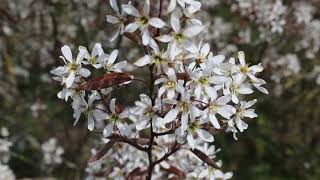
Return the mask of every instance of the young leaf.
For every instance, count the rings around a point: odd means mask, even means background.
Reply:
[[[132,76],[131,75],[127,73],[122,73],[114,72],[112,73],[108,73],[103,75],[99,77],[96,77],[88,81],[81,85],[80,84],[79,90],[91,91],[92,90],[99,90],[113,86],[122,84],[132,80]]]
[[[101,149],[94,155],[89,159],[89,163],[94,162],[102,158],[111,148],[115,143],[115,142],[111,140],[112,141],[110,141],[106,144],[104,145],[102,149]]]
[[[197,149],[190,149],[191,153],[192,152],[199,158],[204,162],[213,167],[217,169],[220,169],[220,167],[211,159],[206,154],[201,151]]]

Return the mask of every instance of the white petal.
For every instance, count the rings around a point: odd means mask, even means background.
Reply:
[[[206,56],[208,55],[210,51],[210,47],[209,43],[208,43],[204,44],[204,45],[201,49],[201,55]]]
[[[239,88],[239,93],[242,94],[249,94],[253,93],[253,90],[248,87],[242,86]]]
[[[90,76],[91,74],[91,72],[87,69],[85,68],[81,68],[79,71],[79,73],[81,76],[86,78]]]
[[[167,8],[168,13],[171,13],[176,7],[176,0],[170,0],[170,2],[168,6],[168,10]]]
[[[128,14],[136,17],[140,17],[140,14],[136,8],[131,5],[127,4],[129,5],[122,5],[122,10]]]
[[[139,24],[135,22],[128,24],[125,28],[125,32],[129,32],[130,33],[134,32],[139,28]]]
[[[75,79],[75,72],[71,72],[67,78],[65,79],[66,87],[69,88],[71,87]]]
[[[149,44],[151,38],[149,34],[149,30],[146,28],[143,32],[142,37],[143,45],[145,45],[145,46]]]
[[[165,26],[165,22],[161,19],[159,18],[151,18],[149,22],[150,25],[157,28],[161,28]]]
[[[188,134],[187,136],[187,140],[190,147],[194,149],[196,146],[196,141],[194,139],[192,134]]]
[[[140,94],[140,98],[142,103],[146,104],[148,106],[152,106],[152,102],[149,96],[148,96],[144,94]]]
[[[230,119],[230,115],[231,117],[236,111],[236,110],[233,106],[229,105],[226,105],[222,107],[217,109],[217,112],[222,116],[227,119]]]
[[[88,128],[91,132],[94,128],[95,124],[94,119],[92,115],[89,115],[88,118]]]
[[[139,131],[147,127],[147,126],[149,122],[148,120],[142,120],[141,122],[140,120],[136,126],[136,129]]]
[[[246,64],[245,59],[245,55],[243,51],[239,51],[238,53],[238,57],[241,65],[245,65]]]
[[[104,128],[103,133],[103,135],[105,138],[109,136],[110,136],[111,132],[112,134],[113,129],[113,125],[114,124],[110,123]]]
[[[119,10],[116,0],[110,0],[110,4],[113,9],[117,12],[119,12]]]
[[[116,24],[120,22],[118,17],[113,16],[111,15],[107,15],[106,17],[106,21],[112,24]]]
[[[168,35],[163,35],[156,38],[156,39],[161,42],[169,42],[173,40],[172,36]]]
[[[109,104],[111,112],[114,114],[116,114],[116,109],[115,111],[116,105],[115,106],[116,101],[116,98],[113,98],[110,102],[110,106]]]
[[[253,109],[249,109],[243,112],[245,113],[243,114],[245,117],[254,118],[258,116],[254,111]]]
[[[148,16],[150,11],[150,0],[146,0],[145,4],[144,2],[143,14],[146,16]]]
[[[100,43],[96,43],[92,51],[92,56],[94,56],[94,57],[102,54],[103,52],[103,51],[102,47]]]
[[[118,55],[118,50],[116,49],[113,51],[112,52],[109,57],[108,59],[108,63],[111,64],[113,64],[115,61]]]
[[[72,62],[72,53],[70,47],[66,45],[65,44],[62,48],[61,46],[61,50],[62,52],[64,57],[70,62]]]
[[[204,27],[205,26],[197,25],[193,25],[188,27],[183,31],[183,35],[187,37],[192,37],[199,34],[199,33],[203,31]]]
[[[174,121],[177,116],[179,112],[179,110],[177,107],[171,110],[166,114],[164,118],[166,124],[167,123]]]
[[[198,129],[197,132],[198,136],[203,140],[207,142],[213,142],[214,141],[214,137],[208,132],[202,129]]]
[[[151,57],[149,55],[145,55],[145,56],[137,60],[134,64],[134,65],[139,66],[139,67],[144,66],[151,63]]]
[[[210,113],[209,115],[209,119],[212,124],[216,129],[220,129],[221,126],[220,125],[217,119],[214,114]]]
[[[171,25],[175,33],[178,33],[179,32],[181,27],[180,26],[180,21],[176,14],[172,14],[171,17]]]
[[[205,91],[208,95],[210,98],[215,99],[216,99],[218,95],[216,91],[213,87],[209,86],[205,86]]]

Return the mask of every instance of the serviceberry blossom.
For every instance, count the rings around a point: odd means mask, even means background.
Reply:
[[[208,143],[213,144],[215,133],[233,133],[235,140],[237,132],[242,132],[249,127],[245,119],[258,117],[252,107],[257,101],[248,99],[247,95],[253,93],[255,89],[267,94],[268,92],[263,86],[267,83],[258,77],[263,70],[262,64],[251,65],[246,61],[244,52],[239,50],[237,60],[233,56],[226,60],[227,55],[216,54],[211,50],[210,43],[202,39],[205,26],[197,17],[197,13],[200,9],[201,2],[193,0],[172,0],[166,4],[161,1],[151,5],[149,0],[134,4],[129,3],[118,5],[115,0],[110,0],[110,4],[116,15],[108,15],[106,20],[116,27],[115,36],[124,36],[133,41],[144,55],[137,54],[135,59],[115,62],[117,58],[124,56],[119,50],[113,50],[110,54],[105,53],[100,43],[95,44],[91,53],[84,47],[80,46],[77,59],[73,60],[71,50],[67,45],[62,47],[63,59],[66,65],[59,67],[52,71],[55,80],[61,83],[63,90],[58,93],[58,97],[66,101],[70,99],[74,113],[75,123],[84,117],[88,122],[88,127],[90,131],[102,132],[104,147],[100,150],[94,152],[87,169],[90,178],[98,174],[107,174],[114,179],[144,179],[166,179],[170,178],[181,179],[189,178],[220,179],[229,179],[233,176],[231,172],[225,173],[221,170],[221,161],[214,162],[216,151],[214,147],[209,147]],[[118,88],[135,87],[139,85],[144,86],[148,90],[140,94],[134,91],[128,92],[135,97],[140,97],[136,100],[121,101]],[[133,76],[136,72],[147,73],[148,77]],[[135,67],[128,70],[129,66]]]
[[[134,32],[139,28],[141,32],[143,45],[148,45],[151,39],[151,37],[149,33],[149,26],[151,26],[157,28],[161,28],[165,26],[165,22],[159,18],[155,17],[151,17],[149,16],[150,12],[150,1],[146,0],[144,4],[143,11],[141,15],[138,10],[136,8],[129,4],[125,5],[122,6],[123,12],[124,10],[127,14],[135,17],[135,21],[134,22],[129,24],[125,27],[125,31],[128,32]]]

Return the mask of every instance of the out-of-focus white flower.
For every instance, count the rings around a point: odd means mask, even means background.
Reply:
[[[63,147],[59,146],[56,138],[50,138],[50,139],[42,144],[41,147],[43,154],[43,160],[46,166],[47,165],[54,165],[61,164],[63,161],[62,155],[64,154],[64,150]]]
[[[0,162],[0,179],[3,180],[15,180],[16,178],[14,174],[11,169],[10,169],[8,165],[5,165]]]

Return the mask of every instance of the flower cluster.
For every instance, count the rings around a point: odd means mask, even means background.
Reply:
[[[261,64],[253,65],[247,64],[244,51],[239,51],[236,58],[227,58],[223,55],[214,55],[210,48],[210,44],[205,42],[201,39],[205,26],[196,16],[202,4],[197,1],[171,0],[167,7],[160,1],[157,15],[151,12],[152,7],[149,0],[145,0],[141,8],[137,8],[130,4],[123,4],[119,6],[115,0],[109,0],[115,13],[107,16],[107,21],[115,25],[116,31],[112,39],[116,39],[120,35],[128,38],[138,44],[145,53],[142,57],[133,61],[122,61],[115,63],[119,50],[113,50],[110,54],[105,53],[100,43],[96,43],[91,53],[84,47],[80,46],[75,56],[67,45],[61,48],[62,54],[61,58],[65,65],[51,71],[56,81],[60,82],[63,88],[58,94],[58,98],[66,100],[71,99],[74,112],[75,125],[82,115],[88,120],[88,130],[101,129],[103,125],[103,137],[109,140],[106,149],[110,149],[116,143],[122,142],[133,146],[121,146],[119,151],[115,151],[113,157],[121,164],[126,164],[127,168],[119,166],[110,173],[123,177],[141,173],[145,173],[149,179],[155,170],[155,176],[162,177],[166,175],[170,176],[180,176],[164,169],[180,168],[185,177],[216,179],[215,178],[230,179],[231,173],[223,174],[218,163],[211,161],[215,151],[209,148],[205,143],[210,143],[214,141],[214,134],[222,132],[232,132],[236,140],[236,133],[242,132],[249,127],[245,119],[258,117],[252,108],[257,100],[245,100],[246,95],[251,94],[256,90],[269,94],[263,86],[267,83],[256,76],[264,70]],[[133,107],[127,107],[123,108],[121,102],[112,96],[114,87],[136,82],[141,80],[149,87],[149,93],[140,94],[140,99],[135,102]],[[132,76],[130,72],[126,71],[128,65],[136,65],[136,71],[143,71],[141,67],[149,67],[149,83],[144,79],[138,79]],[[136,155],[116,156],[120,151],[131,152],[134,148],[146,153],[138,157]],[[189,160],[181,161],[182,157],[189,156],[190,153],[200,161],[188,164]],[[93,70],[103,72],[103,76],[93,77]],[[199,169],[201,162],[207,163],[204,169]],[[144,156],[148,155],[149,163],[142,161]],[[197,171],[189,172],[196,167]],[[159,164],[162,168],[157,168]]]

